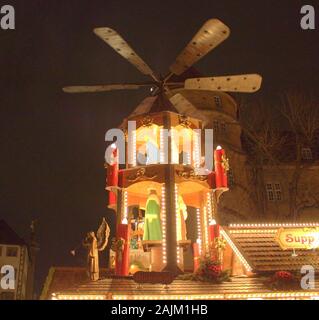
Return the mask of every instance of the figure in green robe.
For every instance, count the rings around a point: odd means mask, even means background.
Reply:
[[[149,195],[146,203],[145,214],[144,232],[143,236],[143,240],[162,240],[161,224],[160,213],[160,202],[155,189],[150,189],[149,191]]]

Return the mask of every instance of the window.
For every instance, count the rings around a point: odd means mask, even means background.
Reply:
[[[213,129],[216,134],[220,133],[222,134],[226,134],[227,128],[227,126],[225,122],[220,122],[217,120],[213,120]]]
[[[6,253],[7,257],[17,257],[18,253],[18,248],[16,247],[7,247]]]
[[[228,185],[231,189],[233,187],[235,183],[234,178],[233,170],[230,167],[227,173]]]
[[[302,148],[301,151],[301,156],[303,160],[311,160],[313,159],[312,155],[312,151],[310,147],[309,149],[308,147],[306,148]]]
[[[274,190],[275,188],[275,197],[277,201],[281,201],[282,199],[281,185],[279,183],[275,183],[274,186],[275,186]]]
[[[274,201],[274,192],[272,184],[266,184],[266,187],[267,197],[269,201]]]
[[[282,200],[282,196],[281,185],[278,183],[272,183],[274,184],[269,183],[267,184],[266,185],[266,189],[267,197],[269,201],[280,201]]]
[[[222,108],[222,102],[220,96],[214,96],[214,101],[217,108]]]

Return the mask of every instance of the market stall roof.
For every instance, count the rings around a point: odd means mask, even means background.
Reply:
[[[160,284],[137,284],[132,277],[119,277],[111,276],[106,269],[100,270],[101,280],[94,282],[88,280],[85,268],[71,267],[63,267],[51,268],[43,289],[41,299],[174,299],[247,299],[251,298],[274,299],[301,299],[315,297],[319,297],[319,278],[316,277],[315,288],[311,290],[287,291],[271,291],[265,284],[266,277],[265,273],[273,274],[277,271],[300,271],[302,266],[311,265],[315,270],[319,270],[319,250],[283,250],[280,246],[275,237],[278,230],[282,228],[302,228],[319,227],[319,223],[315,224],[239,224],[221,228],[221,234],[244,265],[249,271],[253,271],[249,277],[232,277],[230,282],[224,282],[220,284],[215,284],[184,280],[176,280],[166,287]]]
[[[238,252],[242,261],[251,271],[259,273],[281,271],[300,271],[302,266],[309,265],[313,266],[315,270],[319,270],[319,251],[314,249],[308,250],[283,250],[275,238],[277,231],[281,228],[296,227],[303,228],[312,227],[315,225],[305,223],[303,224],[243,224],[231,225],[228,227],[223,227],[224,236],[229,243],[233,250]]]
[[[71,288],[84,283],[88,281],[88,278],[86,268],[80,267],[51,267],[48,274],[43,287],[41,295],[41,299],[47,299],[51,296],[53,292],[62,291],[68,288]],[[105,275],[106,271],[105,269],[100,269],[101,276]]]
[[[232,282],[226,282],[219,284],[215,284],[186,280],[176,280],[171,284],[166,287],[160,284],[146,284],[138,285],[131,277],[105,278],[94,282],[86,280],[85,268],[52,268],[50,277],[47,281],[41,299],[68,299],[72,300],[77,299],[112,299],[121,300],[136,299],[140,300],[155,299],[184,299],[188,300],[197,299],[258,299],[256,298],[269,299],[279,298],[286,299],[299,299],[315,297],[319,296],[319,279],[315,284],[316,289],[312,290],[289,291],[285,292],[279,291],[272,291],[265,286],[265,278],[259,277],[245,277],[231,278]]]

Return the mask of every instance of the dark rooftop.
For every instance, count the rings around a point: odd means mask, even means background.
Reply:
[[[26,243],[23,239],[19,237],[15,231],[3,220],[0,220],[0,244],[19,245],[26,245]]]

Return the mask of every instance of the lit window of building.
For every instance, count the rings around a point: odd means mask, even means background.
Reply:
[[[301,151],[301,156],[303,160],[311,160],[313,159],[312,152],[311,148],[307,148],[309,147],[305,148],[302,148]]]

